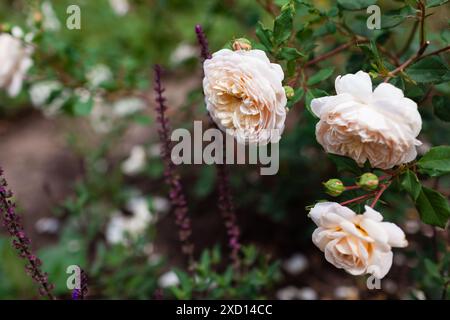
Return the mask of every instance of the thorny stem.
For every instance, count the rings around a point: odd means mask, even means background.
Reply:
[[[258,3],[269,13],[275,18],[279,14],[278,10],[276,6],[273,2],[273,0],[257,0]]]
[[[450,51],[450,46],[448,46],[443,48],[442,48],[431,52],[423,55],[422,56],[421,58],[424,59],[422,58],[428,57],[433,55],[437,55],[444,52],[449,51]]]
[[[352,186],[347,186],[346,185],[345,190],[349,191],[347,190],[354,190],[359,189],[362,187],[358,185],[354,185]]]
[[[398,73],[401,72],[410,65],[415,62],[421,58],[424,52],[430,43],[429,41],[426,41],[419,49],[416,54],[411,57],[394,70],[390,72],[384,81],[385,83],[387,82]]]
[[[359,202],[363,200],[365,200],[371,197],[376,193],[373,192],[371,193],[370,193],[354,198],[340,203],[340,205],[344,206],[355,202]]]
[[[157,120],[160,125],[159,134],[162,145],[162,155],[165,165],[165,178],[170,190],[169,197],[174,208],[176,223],[179,228],[179,238],[182,245],[182,251],[187,257],[190,271],[194,266],[194,260],[193,256],[194,246],[191,240],[192,230],[191,225],[191,221],[188,215],[188,210],[186,198],[180,177],[176,174],[174,165],[171,159],[171,142],[169,138],[169,123],[166,114],[167,107],[165,104],[166,99],[163,96],[164,89],[161,82],[162,72],[162,68],[157,64],[154,69],[155,71],[155,85],[154,89],[156,93],[156,103],[155,107],[158,115]]]
[[[218,200],[219,204],[218,206],[224,221],[228,237],[228,244],[231,250],[230,256],[236,269],[240,266],[239,252],[241,247],[239,237],[240,239],[240,230],[237,223],[237,217],[235,211],[233,198],[229,181],[229,176],[226,165],[225,159],[223,159],[223,164],[216,164],[218,179],[218,188],[219,198]],[[203,61],[211,58],[211,55],[209,51],[207,39],[202,28],[198,23],[195,28],[199,45],[201,48],[201,57]],[[209,115],[210,122],[212,126],[217,127]],[[225,144],[222,145],[224,146],[223,153],[224,158],[226,155]],[[222,139],[225,139],[224,135]]]
[[[376,194],[376,195],[371,205],[371,206],[373,209],[379,200],[381,196],[384,192],[389,186],[391,182],[389,182],[387,183],[382,185]]]
[[[368,40],[364,39],[357,39],[350,42],[343,44],[328,52],[305,63],[302,67],[308,67],[312,65],[314,65],[335,55],[345,50],[355,44],[360,44],[369,42]]]
[[[3,176],[3,171],[0,167],[0,210],[1,218],[3,218],[3,223],[13,240],[13,245],[19,252],[20,257],[27,260],[26,271],[40,287],[39,290],[40,294],[46,296],[51,300],[56,300],[52,292],[54,286],[48,280],[48,275],[41,270],[42,261],[31,251],[30,246],[31,242],[25,232],[20,218],[15,211],[15,205],[11,200],[13,193],[7,189],[7,183]]]

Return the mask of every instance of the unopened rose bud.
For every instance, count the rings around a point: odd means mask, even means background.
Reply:
[[[283,88],[284,88],[286,96],[288,99],[293,97],[295,93],[294,89],[292,87],[288,86],[284,86]]]
[[[234,51],[243,50],[251,50],[252,48],[251,42],[248,39],[244,38],[240,38],[238,39],[237,39],[233,42],[232,47]]]
[[[342,181],[338,179],[331,179],[324,183],[326,193],[334,197],[336,197],[340,195],[345,191],[345,187]]]
[[[366,173],[362,175],[357,183],[360,186],[364,189],[370,191],[376,190],[378,188],[379,180],[377,176],[375,174],[371,173]]]

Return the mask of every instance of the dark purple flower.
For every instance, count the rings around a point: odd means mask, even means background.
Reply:
[[[192,231],[191,222],[188,213],[187,203],[184,191],[180,179],[179,175],[176,174],[174,165],[171,159],[171,155],[172,145],[169,137],[170,129],[168,120],[166,117],[167,106],[165,104],[165,99],[163,96],[164,89],[161,82],[162,70],[160,66],[156,65],[154,69],[155,71],[155,87],[156,97],[155,99],[156,103],[157,121],[161,127],[158,130],[161,143],[162,143],[162,156],[165,166],[165,180],[170,189],[169,196],[171,202],[174,209],[175,217],[175,221],[179,229],[179,236],[182,246],[182,251],[187,257],[190,268],[192,268],[194,261],[193,256],[194,246],[191,240]]]
[[[44,296],[46,296],[51,300],[55,299],[52,292],[54,286],[49,282],[47,273],[43,272],[41,269],[42,262],[31,250],[30,246],[31,242],[25,232],[20,218],[15,211],[15,205],[12,201],[13,193],[8,189],[6,180],[3,176],[3,171],[0,167],[0,213],[3,223],[12,238],[12,243],[14,247],[18,252],[20,257],[27,261],[25,268],[27,273],[39,286],[39,293]]]

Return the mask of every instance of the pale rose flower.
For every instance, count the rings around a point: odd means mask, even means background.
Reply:
[[[283,132],[286,115],[286,96],[282,84],[284,75],[280,65],[271,63],[264,52],[260,50],[246,50],[232,51],[226,48],[212,54],[212,58],[204,61],[204,73],[203,86],[207,109],[214,121],[222,130],[226,130],[241,142],[256,143],[269,141],[272,133],[277,139],[277,134],[269,130],[278,130],[278,136]]]
[[[20,40],[9,34],[4,33],[0,35],[0,87],[6,90],[9,96],[14,97],[18,95],[22,87],[23,80],[27,71],[33,64],[31,57],[33,51],[31,47],[26,45]]]
[[[318,227],[314,232],[312,236],[313,243],[321,250],[325,253],[326,260],[338,268],[341,268],[353,275],[372,274],[379,279],[383,278],[391,268],[393,258],[392,247],[404,247],[408,244],[405,238],[404,232],[394,223],[384,222],[381,214],[368,206],[365,207],[365,213],[361,215],[356,213],[350,209],[333,202],[323,202],[316,204],[309,214],[309,215]]]
[[[416,139],[421,129],[422,121],[415,102],[405,97],[402,91],[391,84],[385,83],[380,84],[372,92],[372,83],[369,75],[363,71],[336,77],[335,86],[337,95],[313,99],[311,105],[313,113],[320,118],[316,128],[316,136],[318,141],[324,148],[326,152],[351,157],[361,166],[369,159],[371,166],[383,169],[388,169],[394,166],[409,162],[415,159],[417,155],[416,147],[422,143]]]

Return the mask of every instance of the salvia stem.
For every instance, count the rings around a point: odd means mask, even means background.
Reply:
[[[88,278],[86,272],[83,270],[81,270],[80,288],[77,288],[73,290],[72,295],[72,299],[75,300],[84,300],[87,295],[88,291]]]
[[[12,238],[13,245],[18,252],[20,257],[26,260],[26,271],[39,286],[39,293],[44,296],[46,296],[53,301],[55,298],[52,292],[54,286],[49,282],[47,273],[43,272],[41,269],[42,262],[33,252],[30,247],[31,246],[31,242],[25,232],[20,218],[17,214],[15,208],[16,208],[15,204],[12,200],[13,194],[7,187],[7,182],[3,175],[3,171],[0,167],[0,213],[3,220],[3,224]]]
[[[208,42],[203,30],[202,26],[199,24],[198,23],[195,27],[195,33],[196,31],[197,38],[201,51],[201,57],[203,60],[210,59],[211,57],[208,46]]]
[[[225,158],[222,164],[216,164],[218,179],[218,194],[219,192],[218,206],[224,221],[228,237],[228,242],[231,252],[230,256],[234,266],[237,269],[240,265],[239,252],[241,247],[240,242],[240,230],[237,221],[232,193],[229,181],[229,176],[225,162]],[[201,25],[197,24],[195,28],[199,45],[201,49],[201,58],[203,61],[211,58],[208,46],[208,42]],[[211,125],[217,128],[217,127],[213,120],[209,117]],[[225,144],[222,145],[224,146],[223,153],[224,158],[226,155]]]
[[[162,74],[162,68],[157,64],[154,69],[155,73],[155,85],[154,89],[156,94],[155,102],[156,101],[157,122],[159,123],[160,127],[158,131],[162,146],[161,150],[163,159],[165,166],[165,171],[164,173],[166,182],[170,189],[169,197],[174,210],[176,223],[179,228],[179,237],[182,247],[182,252],[187,256],[189,267],[191,270],[194,265],[193,253],[194,251],[194,246],[191,240],[192,230],[191,221],[188,215],[188,210],[186,198],[180,177],[176,174],[173,162],[171,160],[171,153],[172,147],[169,135],[170,129],[168,120],[166,116],[167,107],[165,103],[166,100],[163,95],[164,89],[161,82]]]

